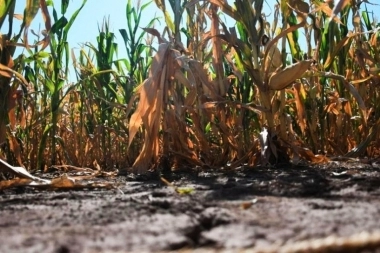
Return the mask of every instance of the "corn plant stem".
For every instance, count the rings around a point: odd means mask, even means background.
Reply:
[[[265,126],[265,121],[266,123],[268,128],[268,132],[273,133],[274,129],[275,129],[274,114],[272,111],[271,99],[272,97],[272,91],[268,89],[264,90],[262,90],[260,91],[260,95],[261,101],[265,109],[266,109],[264,114],[265,116],[265,118],[263,122]]]
[[[9,83],[9,79],[4,77],[0,77],[0,134],[1,138],[0,139],[0,143],[4,141],[6,130],[6,126],[8,123],[8,105],[7,107],[8,96],[10,89]]]
[[[51,164],[54,165],[56,164],[57,153],[56,152],[56,142],[57,126],[59,118],[58,109],[59,109],[60,99],[60,93],[57,91],[52,94],[51,103],[51,111],[52,109],[51,116],[51,125],[52,123],[51,132],[51,156],[52,154],[51,160]]]
[[[85,126],[85,115],[84,117],[85,112],[83,108],[84,108],[84,101],[86,100],[82,99],[80,101],[79,113],[80,117],[79,128],[79,133],[80,131],[81,133]],[[84,139],[82,134],[79,134],[79,154],[85,154],[85,144]],[[84,162],[85,160],[83,156],[81,155],[77,158],[79,158],[79,162],[82,167],[84,166]],[[81,94],[83,94],[83,90],[81,90]],[[82,97],[83,98],[85,96],[81,95]]]
[[[175,26],[175,30],[174,33],[175,39],[177,43],[181,42],[180,26],[182,15],[183,10],[181,7],[180,2],[182,1],[174,1],[174,10],[173,8],[175,18],[174,22]]]

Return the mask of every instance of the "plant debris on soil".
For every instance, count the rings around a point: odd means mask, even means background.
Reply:
[[[236,170],[195,170],[191,172],[154,173],[144,176],[134,176],[127,174],[108,178],[100,177],[93,180],[112,182],[115,187],[61,190],[26,186],[10,188],[0,191],[0,252],[130,252],[165,252],[170,251],[221,252],[225,251],[270,252],[380,252],[380,166],[374,162],[363,163],[354,160],[350,161],[333,161],[327,164],[316,166],[288,165],[272,167],[242,167]]]

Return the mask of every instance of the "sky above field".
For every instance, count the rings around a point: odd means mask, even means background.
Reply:
[[[101,26],[105,18],[109,19],[111,31],[115,34],[117,42],[119,46],[119,57],[123,59],[125,51],[123,41],[118,30],[127,27],[126,12],[126,6],[127,0],[109,0],[105,1],[95,0],[88,0],[71,29],[69,34],[69,38],[70,47],[80,48],[82,44],[88,42],[95,43],[99,30],[99,26]],[[163,17],[162,13],[156,6],[153,1],[143,13],[142,18],[141,27],[145,27],[149,21],[155,17]],[[82,1],[80,0],[71,0],[66,17],[69,18],[74,11],[81,5]],[[33,23],[32,28],[37,32],[44,29],[41,15],[37,15]],[[267,0],[264,6],[264,12],[267,14],[273,14],[273,7],[276,2],[275,0]],[[367,5],[369,11],[373,11],[375,16],[380,17],[380,5]],[[25,6],[25,1],[17,0],[16,13],[22,14]],[[156,22],[156,26],[161,32],[162,30],[164,22],[161,18],[161,25]],[[60,11],[60,0],[55,0],[55,6],[58,12]],[[3,33],[7,33],[7,26],[4,25],[1,32]],[[142,0],[142,4],[149,2],[151,1]],[[133,4],[137,3],[137,0],[132,0]],[[17,22],[14,31],[17,32]],[[375,0],[370,0],[370,2],[378,2]],[[362,5],[362,9],[366,6]]]

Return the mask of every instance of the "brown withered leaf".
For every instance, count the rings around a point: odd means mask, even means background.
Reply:
[[[346,157],[358,157],[363,155],[363,154],[367,149],[369,145],[373,142],[380,131],[380,119],[378,119],[374,125],[370,128],[369,133],[367,136],[361,143],[351,150],[344,155]]]
[[[280,39],[284,37],[302,27],[306,24],[306,20],[307,16],[306,14],[298,11],[299,10],[293,9],[297,14],[300,21],[298,24],[290,26],[284,30],[281,31],[278,35],[268,42],[264,55],[264,62],[266,62],[267,57],[270,52],[271,48],[275,46]],[[265,68],[267,64],[262,64],[261,72],[264,73],[264,80],[266,80],[269,75],[269,68]]]
[[[24,11],[23,22],[25,26],[24,31],[24,37],[23,35],[24,42],[26,47],[29,48],[28,41],[28,34],[29,28],[34,18],[38,12],[40,7],[40,1],[38,0],[27,0],[26,2],[26,6]],[[42,0],[43,2],[45,1],[43,0]]]
[[[23,162],[22,164],[21,152],[21,148],[19,143],[14,135],[15,134],[10,133],[9,128],[8,129],[8,137],[10,150],[11,150],[17,161],[20,166],[24,167]]]
[[[0,75],[7,77],[12,77],[14,75],[21,81],[26,85],[28,85],[28,83],[24,77],[19,73],[15,71],[7,66],[4,66],[6,65],[0,63]]]
[[[73,188],[76,184],[75,179],[74,179],[70,177],[66,174],[63,174],[62,176],[55,178],[51,180],[51,186],[57,188]]]
[[[7,172],[19,177],[28,179],[36,181],[49,182],[48,180],[42,179],[34,176],[29,173],[25,168],[16,166],[13,166],[4,161],[5,160],[0,159],[0,171]]]
[[[34,182],[33,180],[25,178],[14,178],[16,179],[6,180],[0,181],[0,190],[3,190],[8,189],[13,187],[28,186]]]
[[[154,36],[156,36],[160,44],[163,43],[167,43],[167,41],[163,38],[162,37],[158,30],[153,28],[143,28],[141,29],[148,33]]]
[[[281,67],[282,63],[282,58],[280,50],[275,46],[273,46],[268,50],[268,54],[266,59],[265,60],[265,69],[270,71],[271,72],[275,71],[277,68]]]
[[[50,15],[48,10],[47,5],[45,0],[41,0],[40,2],[40,6],[43,19],[45,23],[45,28],[46,30],[41,33],[44,35],[44,39],[42,41],[43,45],[41,49],[40,49],[41,51],[45,49],[46,47],[50,45],[50,39],[49,32],[51,29],[51,20]]]
[[[219,17],[217,12],[218,10],[217,6],[213,5],[210,7],[211,17],[211,30],[210,28],[212,39],[211,37],[212,45],[212,64],[216,75],[216,79],[218,90],[218,94],[222,96],[226,95],[226,89],[227,89],[224,77],[225,76],[224,71],[224,64],[223,60],[224,54],[222,47],[222,42],[219,38],[215,37],[219,34]]]
[[[306,160],[316,164],[320,164],[328,162],[330,160],[324,155],[316,155],[310,150],[306,148],[300,147],[296,147],[297,151],[300,156]]]
[[[175,59],[175,54],[170,49],[169,43],[161,43],[158,51],[154,58],[152,65],[149,72],[149,76],[143,83],[138,91],[140,99],[137,109],[130,119],[129,140],[129,145],[130,145],[139,128],[143,123],[144,127],[144,144],[142,149],[133,166],[133,171],[140,173],[145,173],[149,168],[150,163],[154,160],[158,160],[159,146],[159,135],[161,116],[164,104],[164,94],[168,94],[168,80],[173,79],[175,75],[175,69],[178,68],[178,64]]]
[[[292,0],[288,2],[290,3],[289,4],[292,8],[296,9],[301,12],[305,13],[309,13],[309,8],[310,10],[309,4],[301,0]]]
[[[268,85],[270,89],[275,90],[280,90],[284,89],[291,84],[297,79],[301,78],[304,73],[308,70],[313,61],[311,60],[303,60],[305,61],[300,61],[287,67],[283,69],[278,72],[274,72],[269,78]]]
[[[298,83],[294,85],[295,102],[297,111],[297,118],[298,124],[303,134],[305,133],[306,125],[306,112],[304,104],[301,98],[301,92],[302,84],[300,83]]]
[[[232,18],[238,21],[241,21],[242,19],[242,18],[233,7],[229,5],[227,1],[223,0],[209,0],[209,2],[219,7],[224,14],[226,14]]]
[[[338,2],[335,6],[332,11],[332,15],[331,18],[333,18],[337,16],[343,9],[348,3],[349,5],[350,0],[338,0]]]
[[[322,2],[315,2],[315,3],[317,7],[312,11],[314,12],[321,11],[327,15],[327,16],[332,18],[336,23],[343,25],[343,24],[337,16],[333,14],[333,10],[329,7],[328,3]]]
[[[158,88],[154,83],[157,78],[160,78],[161,73],[164,63],[165,65],[164,57],[166,53],[169,48],[169,43],[165,44],[161,44],[157,53],[154,58],[152,65],[149,72],[149,77],[143,83],[138,91],[140,95],[140,99],[139,104],[136,111],[131,117],[129,124],[129,141],[128,146],[130,146],[135,136],[143,121],[143,117],[147,116],[151,110],[149,107],[153,105],[154,100],[154,93],[156,93]]]

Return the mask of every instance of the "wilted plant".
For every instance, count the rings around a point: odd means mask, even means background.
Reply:
[[[14,156],[19,163],[26,162],[29,166],[60,163],[101,168],[127,167],[133,164],[135,172],[144,172],[150,168],[178,168],[187,164],[191,166],[234,168],[243,164],[252,165],[305,160],[315,162],[325,161],[330,154],[350,157],[363,155],[378,156],[379,113],[377,101],[379,78],[379,35],[378,26],[368,10],[361,11],[362,1],[336,1],[335,7],[332,2],[294,0],[277,2],[272,20],[263,14],[264,0],[234,1],[217,0],[203,1],[154,1],[162,12],[167,26],[162,33],[152,27],[155,18],[139,33],[141,18],[148,4],[133,6],[131,0],[126,3],[126,28],[120,30],[127,52],[126,58],[119,58],[114,35],[105,21],[101,28],[95,45],[89,43],[76,54],[71,55],[76,67],[78,83],[66,84],[69,53],[67,39],[70,28],[83,4],[69,21],[59,17],[53,8],[54,25],[50,25],[49,5],[42,1],[28,1],[30,13],[24,16],[24,25],[26,29],[40,6],[46,21],[46,32],[35,34],[37,38],[33,45],[26,40],[28,56],[21,56],[13,62],[11,56],[17,41],[23,34],[23,27],[12,43],[7,34],[2,37],[1,79],[2,113],[0,120],[0,142],[8,144],[7,158]],[[0,9],[2,25],[5,12],[13,13],[11,0],[5,9]],[[235,23],[224,24],[223,15],[233,19]],[[155,51],[151,42],[157,38],[160,46]],[[63,14],[67,8],[68,1],[62,1]],[[49,163],[44,157],[53,157]],[[26,80],[18,72],[23,72]]]
[[[50,164],[56,164],[57,155],[56,146],[58,143],[63,144],[63,140],[58,142],[59,138],[58,132],[59,126],[58,126],[60,114],[62,113],[61,103],[68,91],[63,89],[68,77],[69,61],[70,51],[68,41],[68,35],[71,27],[79,13],[85,4],[87,0],[83,0],[81,6],[74,13],[68,21],[65,16],[69,3],[68,1],[62,1],[61,8],[61,12],[62,16],[59,19],[56,10],[53,6],[53,14],[54,24],[50,27],[47,21],[47,40],[50,47],[50,54],[47,58],[47,64],[40,66],[41,71],[43,71],[45,80],[44,85],[49,93],[50,105],[50,122],[45,127],[39,146],[37,158],[37,169],[41,168],[42,163],[47,140],[50,136],[51,144],[50,148],[51,150],[51,157]],[[46,20],[50,20],[49,12],[47,10],[43,12]],[[42,60],[38,60],[38,64],[43,64]]]
[[[301,158],[315,162],[324,160],[324,157],[317,157],[307,148],[312,147],[314,152],[318,152],[336,154],[338,150],[327,147],[338,140],[338,132],[342,131],[342,124],[337,128],[331,124],[345,119],[346,130],[353,131],[354,125],[352,108],[357,108],[362,122],[361,128],[366,132],[367,111],[363,96],[353,84],[364,84],[370,77],[345,77],[350,63],[343,59],[346,52],[355,51],[365,55],[367,62],[372,58],[363,48],[360,42],[365,36],[355,23],[357,10],[354,6],[340,1],[335,8],[325,3],[315,3],[311,6],[303,1],[281,1],[275,10],[282,15],[275,16],[272,31],[276,31],[276,26],[280,17],[284,20],[278,32],[272,32],[273,38],[264,45],[265,33],[268,26],[262,15],[263,1],[235,1],[233,7],[226,1],[213,0],[202,6],[208,10],[211,25],[209,37],[202,38],[204,44],[211,40],[212,48],[209,64],[211,76],[202,75],[203,67],[196,72],[190,71],[194,61],[177,52],[176,57],[169,57],[169,53],[159,52],[156,57],[158,69],[167,66],[176,66],[176,72],[163,72],[152,71],[140,91],[140,101],[139,108],[131,118],[130,141],[143,121],[146,139],[155,140],[144,144],[143,151],[134,165],[140,171],[146,169],[149,162],[156,161],[159,154],[159,133],[162,133],[162,153],[187,158],[192,157],[196,164],[203,164],[201,157],[206,157],[209,166],[216,160],[206,155],[211,149],[210,145],[220,133],[221,141],[217,144],[221,149],[221,157],[229,157],[223,162],[236,165],[253,159],[248,157],[257,157],[256,150],[247,155],[257,142],[251,146],[236,142],[236,138],[230,138],[231,129],[243,126],[244,110],[251,109],[260,123],[251,128],[251,138],[260,140],[261,164],[272,163],[284,158],[297,161]],[[164,11],[167,23],[173,35],[165,50],[169,52],[178,49],[187,54],[192,54],[175,42],[181,41],[175,33],[180,31],[168,16],[165,1],[155,1],[160,9]],[[342,117],[337,121],[326,117],[329,113],[326,97],[331,91],[338,95],[335,104],[344,109]],[[315,33],[315,48],[313,54],[310,42],[304,55],[301,51],[300,31],[302,27],[310,40],[310,34]],[[238,33],[219,22],[216,12],[218,8],[237,22]],[[183,8],[192,8],[189,12],[194,11],[194,6],[201,6],[198,2],[184,3],[179,6],[169,0],[174,13],[183,13]],[[353,10],[353,23],[356,30],[355,36],[347,33],[347,15],[349,10]],[[150,97],[147,91],[152,84],[150,80],[161,80],[161,83],[152,82],[155,89],[154,103],[144,101]],[[350,136],[340,153],[347,153],[355,142]],[[232,71],[236,81],[228,83],[225,72]],[[227,100],[225,87],[230,99],[245,96],[244,102]],[[198,105],[181,103],[180,94],[185,95],[181,101],[199,101]],[[170,125],[165,121],[172,109],[175,113],[171,118]],[[290,64],[286,55],[286,41],[290,49]],[[181,84],[191,84],[195,87],[203,87],[192,93],[192,87]],[[357,55],[351,61],[355,64],[361,64]],[[196,123],[203,122],[206,127],[196,128]],[[210,139],[206,137],[211,128],[214,137]],[[185,155],[177,150],[185,149],[190,155]],[[278,48],[278,43],[282,40],[282,52]],[[329,131],[325,134],[325,124],[329,124]],[[171,86],[182,88],[170,91]],[[329,144],[324,143],[323,138],[329,139]],[[181,137],[177,136],[177,131],[182,131]],[[155,30],[154,34],[164,41]],[[340,93],[348,98],[342,100]],[[250,148],[241,151],[241,146]],[[175,15],[177,22],[182,18]],[[338,19],[339,12],[344,19]],[[335,75],[329,72],[333,67]],[[359,69],[366,68],[362,63]],[[193,34],[189,28],[186,33]],[[182,141],[175,141],[176,136]],[[179,148],[175,143],[182,143]],[[348,43],[356,40],[355,44]],[[308,23],[309,16],[312,23]],[[193,140],[199,141],[196,145]]]
[[[17,59],[16,64],[13,60],[16,42],[18,41],[24,30],[24,46],[27,46],[27,40],[28,28],[37,12],[38,11],[39,1],[28,1],[25,8],[22,25],[17,35],[13,37],[13,19],[16,0],[10,0],[2,3],[0,9],[0,28],[3,28],[4,22],[8,16],[8,34],[0,34],[0,144],[2,149],[6,154],[0,152],[0,155],[3,159],[5,154],[9,160],[16,159],[19,165],[23,165],[20,142],[16,135],[17,126],[25,127],[25,112],[23,106],[23,100],[28,83],[18,71],[22,64],[22,58]],[[45,1],[41,1],[42,6],[46,5]]]

